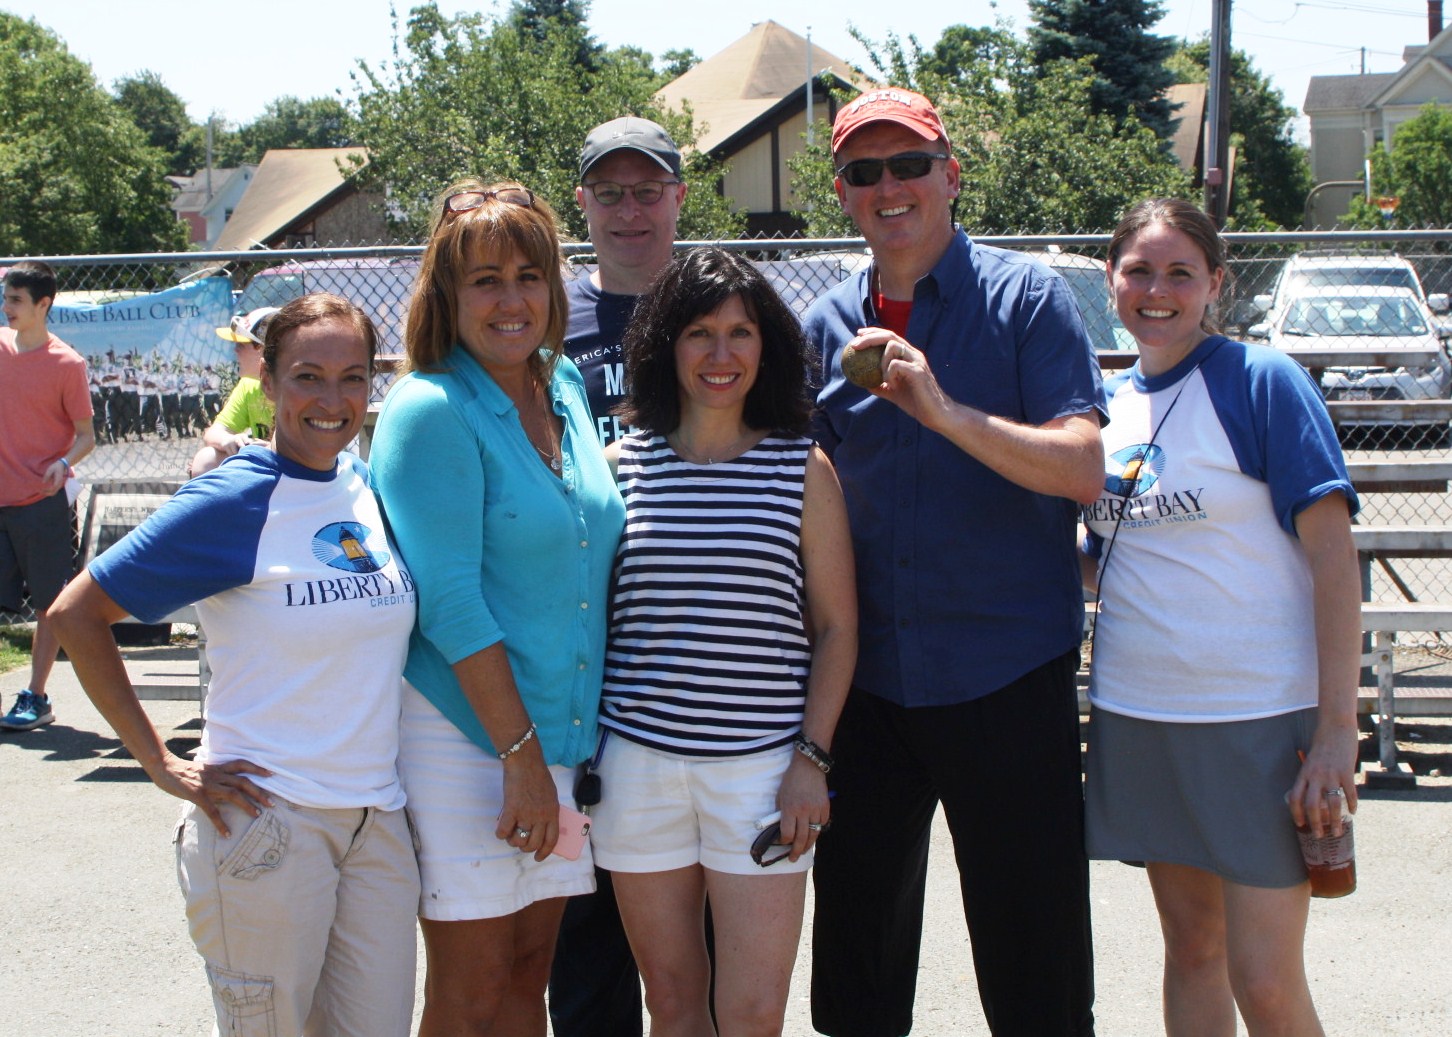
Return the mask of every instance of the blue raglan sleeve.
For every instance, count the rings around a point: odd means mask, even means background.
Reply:
[[[178,492],[143,523],[89,565],[88,572],[101,588],[132,616],[143,622],[156,622],[180,608],[232,588],[252,582],[259,540],[267,519],[269,503],[279,474],[273,468],[259,464],[244,451],[218,468],[184,484]]]
[[[482,592],[483,532],[482,514],[486,489],[478,439],[466,425],[447,393],[463,389],[414,376],[399,383],[389,395],[380,418],[370,458],[373,485],[396,544],[418,586],[418,628],[450,666],[504,639],[504,632],[489,609]]]
[[[1321,390],[1310,374],[1292,359],[1270,348],[1227,341],[1205,364],[1204,375],[1217,411],[1243,473],[1268,483],[1278,523],[1294,536],[1296,515],[1333,491],[1344,494],[1352,515],[1359,509],[1359,501],[1350,481],[1337,435],[1324,403]]]

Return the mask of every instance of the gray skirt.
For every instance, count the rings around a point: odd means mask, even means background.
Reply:
[[[1273,888],[1295,886],[1307,878],[1285,797],[1301,767],[1296,751],[1308,749],[1318,716],[1315,708],[1255,720],[1206,723],[1173,723],[1138,719],[1100,709],[1093,710],[1087,739],[1086,786],[1086,842],[1089,858],[1179,864],[1196,867],[1243,885]]]

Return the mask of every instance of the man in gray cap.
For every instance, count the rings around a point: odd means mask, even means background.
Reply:
[[[666,130],[651,120],[630,116],[608,122],[591,130],[582,149],[576,200],[584,212],[599,267],[592,273],[568,283],[569,318],[564,349],[582,372],[602,445],[629,431],[610,412],[624,395],[623,361],[620,343],[637,299],[671,257],[677,219],[688,188],[681,178],[681,154]]]
[[[629,116],[606,122],[590,132],[582,148],[576,200],[584,212],[598,269],[566,284],[569,313],[564,349],[581,370],[602,446],[631,430],[610,412],[625,396],[621,340],[638,298],[671,257],[677,230],[677,219],[688,188],[681,178],[681,153],[665,129],[649,119]],[[550,984],[549,1008],[556,1037],[637,1037],[643,1032],[638,974],[620,921],[609,874],[597,868],[597,893],[570,898],[560,932]]]

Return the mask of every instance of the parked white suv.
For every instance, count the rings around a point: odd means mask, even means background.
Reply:
[[[1335,288],[1387,287],[1408,289],[1437,314],[1446,314],[1452,307],[1452,301],[1446,293],[1427,295],[1412,264],[1400,255],[1372,255],[1338,254],[1309,251],[1297,254],[1288,259],[1278,275],[1271,293],[1254,296],[1254,303],[1264,314],[1263,321],[1273,324],[1287,302],[1310,291]]]

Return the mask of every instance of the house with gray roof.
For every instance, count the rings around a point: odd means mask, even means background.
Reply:
[[[1429,23],[1429,43],[1405,47],[1403,69],[1393,73],[1311,77],[1303,109],[1310,122],[1310,155],[1313,177],[1317,185],[1335,181],[1357,181],[1357,185],[1329,186],[1314,190],[1310,213],[1310,227],[1330,228],[1363,189],[1366,158],[1377,145],[1389,148],[1397,126],[1417,116],[1426,103],[1452,107],[1452,27],[1443,29],[1440,16]]]

